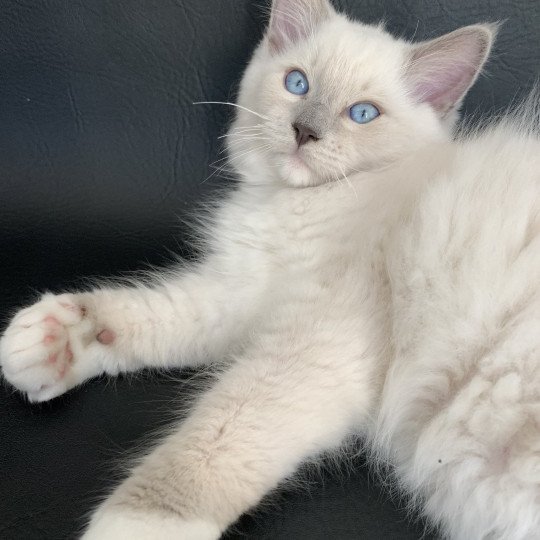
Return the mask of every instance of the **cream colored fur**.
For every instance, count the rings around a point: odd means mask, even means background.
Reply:
[[[350,434],[361,434],[371,443],[375,457],[393,465],[398,483],[442,533],[452,539],[528,540],[540,537],[540,146],[532,104],[520,117],[453,140],[448,128],[469,85],[473,83],[490,49],[492,26],[475,26],[458,32],[435,47],[405,43],[376,28],[350,22],[322,0],[275,0],[269,32],[256,52],[241,84],[238,114],[228,136],[231,163],[242,184],[214,212],[205,230],[207,253],[200,264],[156,277],[152,283],[55,296],[47,295],[15,317],[0,342],[0,360],[5,378],[33,401],[46,401],[100,373],[130,372],[146,367],[184,367],[226,360],[228,367],[210,390],[202,396],[185,422],[141,462],[94,515],[85,540],[215,539],[244,512],[295,472],[303,461],[340,446]],[[324,112],[325,136],[297,150],[291,125],[299,111],[311,103]],[[466,84],[429,100],[417,88],[455,66],[465,72],[470,68]],[[376,102],[384,114],[370,125],[355,125],[343,111],[360,100]],[[298,67],[308,75],[312,88],[305,99],[287,93],[282,84],[286,71]],[[423,51],[443,55],[422,72]]]

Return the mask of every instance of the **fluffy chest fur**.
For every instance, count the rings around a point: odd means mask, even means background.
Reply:
[[[363,183],[359,181],[354,184],[331,184],[305,189],[283,188],[266,190],[259,187],[242,187],[223,209],[217,229],[215,248],[218,252],[227,244],[227,260],[220,263],[235,274],[241,264],[246,275],[256,274],[261,298],[258,311],[264,319],[287,316],[339,327],[339,321],[364,319],[371,316],[387,303],[376,300],[386,288],[384,264],[381,242],[388,229],[388,210],[383,202],[375,206],[375,200],[382,196],[374,181]]]

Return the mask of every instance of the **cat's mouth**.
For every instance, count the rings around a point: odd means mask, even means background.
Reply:
[[[299,151],[295,151],[291,156],[290,159],[291,165],[294,167],[304,167],[311,170],[305,158]]]
[[[279,169],[281,177],[286,183],[295,187],[307,187],[319,185],[322,181],[308,156],[298,148],[293,151],[285,152],[278,156]]]

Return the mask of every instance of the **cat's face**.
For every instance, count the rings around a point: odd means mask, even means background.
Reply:
[[[278,182],[300,187],[340,180],[357,172],[381,168],[426,143],[447,133],[454,117],[455,108],[474,79],[489,51],[492,36],[482,26],[465,33],[465,43],[451,43],[453,56],[467,54],[476,61],[462,60],[465,81],[454,61],[452,68],[458,75],[446,75],[440,68],[440,62],[452,63],[455,59],[448,59],[449,44],[432,42],[416,47],[392,37],[380,28],[354,23],[335,13],[326,0],[274,0],[272,16],[269,30],[250,63],[242,82],[238,104],[253,112],[240,109],[228,137],[228,146],[232,164],[250,180],[263,183]],[[432,56],[442,50],[442,58],[435,62]]]

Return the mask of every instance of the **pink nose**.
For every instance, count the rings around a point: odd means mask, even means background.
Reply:
[[[317,142],[320,138],[315,131],[308,127],[302,124],[298,123],[294,123],[292,126],[295,133],[296,141],[299,147],[307,143],[311,140]]]

